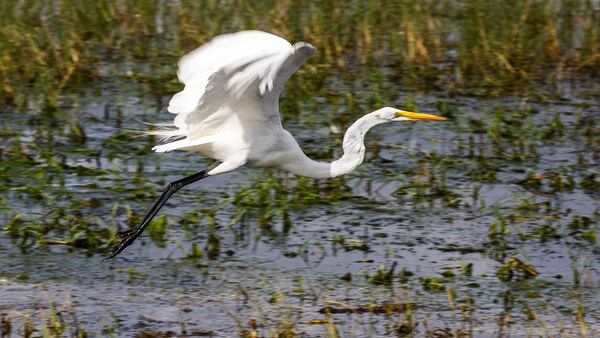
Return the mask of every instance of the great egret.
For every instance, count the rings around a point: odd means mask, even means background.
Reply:
[[[275,167],[303,176],[318,178],[334,177],[348,173],[362,163],[365,149],[363,140],[368,130],[377,125],[397,121],[430,120],[446,120],[440,116],[410,112],[388,107],[379,109],[362,117],[349,127],[343,139],[343,157],[330,163],[312,160],[305,155],[292,135],[282,127],[278,106],[279,98],[288,79],[316,50],[310,43],[300,42],[293,45],[281,37],[261,31],[243,31],[236,33],[220,35],[183,57],[179,62],[178,78],[185,86],[183,90],[172,97],[167,110],[176,115],[172,125],[151,133],[162,137],[167,142],[152,148],[157,152],[180,150],[199,153],[217,161],[208,168],[185,178],[169,183],[163,193],[136,228],[118,234],[120,241],[112,248],[108,258],[116,256],[140,235],[167,200],[182,187],[207,177],[232,171],[243,166],[252,167]]]

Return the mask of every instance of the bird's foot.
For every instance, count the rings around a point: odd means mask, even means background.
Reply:
[[[120,239],[123,239],[129,236],[136,231],[132,230],[125,230],[127,231],[123,231],[117,232],[116,237]]]
[[[120,240],[117,244],[113,246],[109,249],[109,253],[106,257],[106,259],[111,259],[115,257],[120,253],[136,239],[138,236],[134,228],[134,230],[123,231],[116,234],[116,237]]]

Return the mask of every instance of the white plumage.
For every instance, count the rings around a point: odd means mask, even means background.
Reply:
[[[344,153],[341,158],[330,163],[315,161],[306,156],[292,135],[282,127],[278,106],[279,97],[288,79],[316,50],[312,45],[302,42],[292,45],[281,37],[260,31],[245,31],[219,36],[183,57],[179,63],[178,78],[186,86],[170,100],[168,111],[176,115],[171,126],[151,133],[157,135],[170,142],[153,147],[156,152],[179,150],[197,152],[218,162],[203,171],[170,183],[140,224],[134,229],[119,234],[121,241],[112,248],[109,258],[116,256],[142,233],[159,210],[178,189],[209,176],[234,170],[242,166],[279,168],[299,175],[320,178],[333,177],[349,173],[364,160],[364,138],[369,128],[386,122],[424,119],[429,120],[444,120],[439,116],[407,112],[393,108],[385,107],[363,116],[347,129],[343,142]]]
[[[152,132],[169,140],[178,139],[153,148],[158,152],[168,152],[176,149],[197,152],[223,163],[210,171],[209,176],[233,170],[244,165],[252,167],[278,167],[300,175],[315,177],[332,177],[349,172],[362,162],[364,151],[363,141],[366,131],[375,125],[395,120],[409,120],[406,116],[397,115],[401,110],[386,107],[364,117],[348,130],[344,140],[344,157],[331,163],[313,161],[304,154],[293,137],[281,125],[278,107],[279,97],[288,79],[316,51],[313,46],[305,42],[300,42],[293,45],[281,37],[261,31],[244,31],[236,33],[221,35],[186,55],[179,62],[178,78],[185,86],[182,91],[174,95],[169,104],[168,111],[177,115],[170,128]]]
[[[178,79],[185,85],[184,90],[176,94],[169,103],[168,111],[177,115],[173,123],[174,129],[158,131],[157,134],[168,137],[184,137],[184,139],[158,146],[153,149],[162,152],[178,149],[187,149],[213,142],[223,135],[230,137],[235,133],[240,136],[248,130],[234,130],[240,123],[269,122],[274,123],[279,120],[278,105],[279,96],[286,81],[303,62],[314,53],[314,47],[306,43],[299,43],[293,46],[281,37],[261,31],[244,31],[237,33],[222,35],[184,56],[179,63]],[[207,156],[223,160],[217,153],[209,154],[201,149],[196,149]]]

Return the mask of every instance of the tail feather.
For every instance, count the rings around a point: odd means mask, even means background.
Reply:
[[[179,140],[171,142],[165,144],[161,144],[153,147],[152,150],[156,152],[167,152],[178,149],[179,148],[185,147],[187,143],[187,139],[182,139],[184,140]]]
[[[208,136],[206,137],[202,137],[192,140],[186,138],[174,141],[164,144],[158,145],[152,148],[155,152],[168,152],[173,150],[180,149],[184,150],[187,148],[191,148],[200,145],[209,143],[214,140],[214,136]]]
[[[213,135],[189,139],[185,131],[171,124],[152,124],[146,123],[158,128],[156,129],[147,131],[143,134],[157,136],[159,139],[158,145],[151,149],[157,152],[167,152],[178,149],[184,149],[212,142],[214,139]]]
[[[163,143],[170,142],[183,137],[186,137],[186,134],[180,129],[176,127],[169,123],[159,124],[145,123],[152,126],[157,127],[157,129],[145,131],[144,134],[148,135],[157,136],[159,143]]]

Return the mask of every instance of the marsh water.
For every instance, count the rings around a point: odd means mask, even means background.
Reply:
[[[114,260],[107,261],[94,249],[51,240],[71,236],[84,239],[89,233],[65,235],[59,227],[49,228],[34,246],[24,245],[6,229],[17,221],[22,229],[36,222],[61,222],[59,208],[81,216],[90,228],[125,229],[131,214],[143,214],[167,182],[204,168],[210,163],[197,155],[181,153],[155,154],[148,150],[155,141],[128,131],[148,128],[142,123],[168,120],[171,116],[163,110],[169,97],[152,95],[144,84],[121,78],[60,96],[58,113],[42,121],[34,106],[15,114],[10,107],[3,107],[3,153],[29,160],[2,161],[5,233],[0,238],[0,308],[12,319],[15,336],[21,334],[25,318],[60,314],[62,322],[74,321],[89,334],[127,336],[138,334],[236,336],[255,329],[264,336],[291,325],[299,336],[321,336],[330,331],[332,322],[339,335],[349,337],[401,335],[409,322],[413,334],[470,334],[474,336],[580,334],[583,324],[590,336],[600,334],[598,224],[598,123],[600,115],[597,84],[584,83],[560,99],[522,101],[517,97],[485,98],[447,96],[444,92],[401,91],[393,105],[402,107],[407,99],[420,110],[449,116],[447,123],[394,123],[378,127],[367,136],[367,160],[355,173],[334,181],[301,181],[285,173],[247,169],[211,178],[185,188],[168,202],[156,227]],[[343,104],[332,105],[327,97],[305,97],[296,114],[284,113],[284,123],[310,156],[326,159],[339,155],[340,131],[361,114],[358,110],[346,117]],[[409,304],[410,312],[323,314],[323,308],[360,309],[384,304]],[[528,141],[517,151],[500,136],[494,141],[485,130],[499,122],[499,134],[514,132]],[[85,132],[85,140],[76,139],[72,125],[74,120]],[[98,241],[97,247],[109,240],[109,233]],[[514,257],[524,266],[506,264]],[[537,271],[537,276],[527,275],[528,268]]]
[[[591,1],[359,1],[349,2],[327,1],[50,1],[22,0],[0,2],[0,74],[2,78],[0,116],[0,335],[4,337],[407,337],[600,337],[600,171],[599,5]],[[165,110],[171,95],[182,89],[176,78],[176,59],[219,33],[258,28],[316,45],[317,53],[290,79],[280,103],[283,123],[311,158],[329,160],[340,157],[343,132],[364,113],[386,106],[447,116],[444,122],[391,123],[377,127],[366,136],[366,161],[351,174],[330,180],[312,180],[273,170],[244,169],[200,181],[176,193],[141,238],[112,261],[103,259],[117,232],[136,226],[167,183],[206,168],[212,162],[196,154],[151,152],[157,141],[142,133],[174,118]]]

